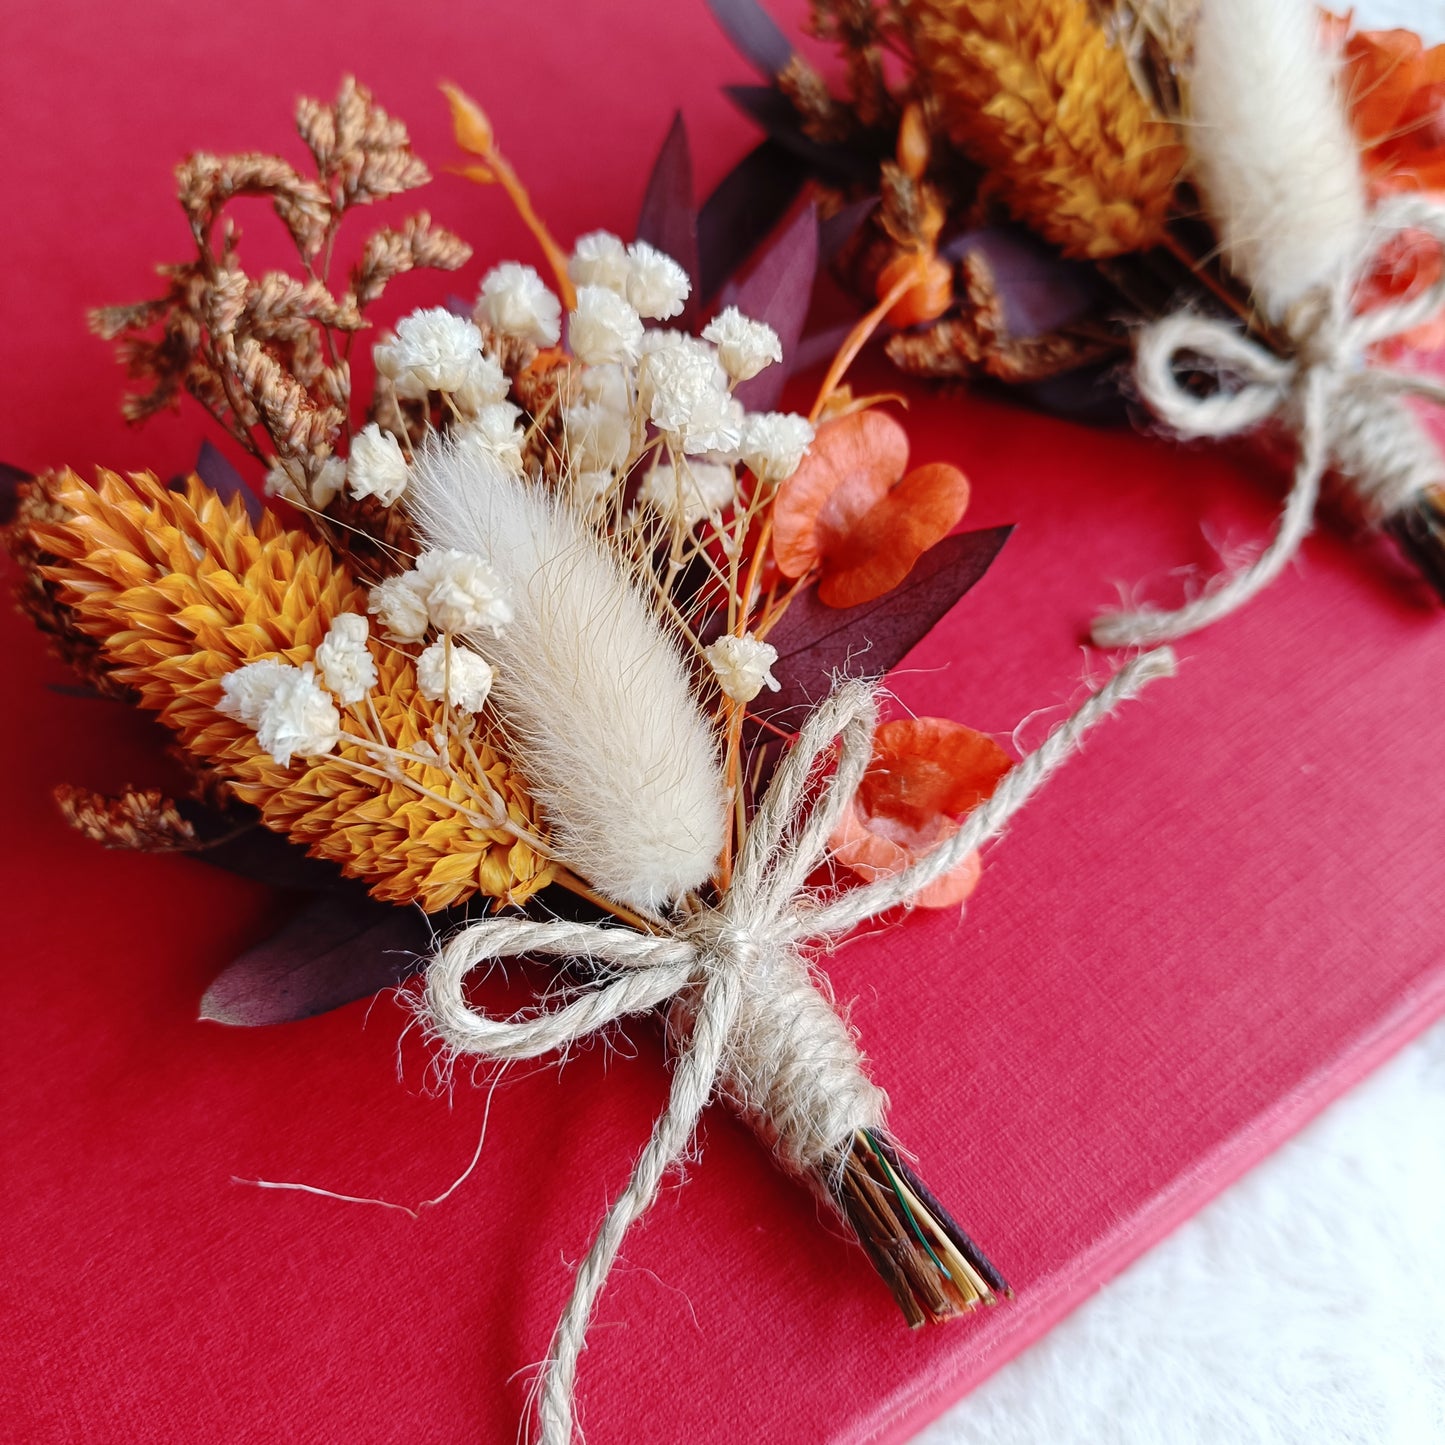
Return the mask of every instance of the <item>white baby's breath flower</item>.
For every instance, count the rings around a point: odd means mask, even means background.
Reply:
[[[762,483],[775,485],[793,475],[814,438],[814,428],[806,419],[796,414],[772,412],[749,414],[744,421],[739,457]]]
[[[414,570],[431,623],[439,632],[464,633],[486,629],[496,635],[512,618],[512,608],[502,593],[500,580],[487,561],[479,555],[451,549],[437,549],[424,552],[418,557]]]
[[[742,637],[725,635],[705,649],[705,653],[717,677],[721,691],[732,700],[745,703],[752,701],[765,685],[775,693],[782,685],[772,676],[771,669],[778,659],[777,650],[770,644],[748,634]]]
[[[524,435],[519,425],[522,410],[509,402],[496,402],[481,407],[476,414],[454,430],[452,435],[458,445],[476,447],[517,474],[523,471],[522,447]]]
[[[263,708],[269,701],[286,672],[293,670],[290,665],[276,658],[265,658],[248,663],[225,675],[222,680],[222,695],[216,705],[219,712],[240,722],[254,731],[259,725]]]
[[[715,355],[705,344],[689,333],[678,328],[662,327],[656,327],[647,329],[639,350],[639,355],[644,357],[654,353],[687,346],[699,347]]]
[[[483,708],[494,678],[493,670],[483,658],[469,649],[452,645],[447,639],[441,639],[428,646],[417,659],[417,682],[422,695],[432,701],[446,700],[448,704],[474,714]]]
[[[472,355],[459,384],[451,394],[452,400],[459,412],[475,418],[488,407],[503,403],[509,391],[509,382],[499,362],[488,354],[478,351]]]
[[[353,496],[359,499],[373,495],[382,506],[390,507],[401,497],[406,488],[409,472],[407,460],[397,439],[373,422],[364,427],[353,439],[346,469],[347,484]]]
[[[598,285],[584,285],[578,288],[576,307],[570,315],[568,331],[569,344],[575,357],[588,365],[630,361],[635,357],[643,337],[642,320],[627,300],[613,291]]]
[[[508,261],[496,267],[483,278],[473,315],[477,322],[505,335],[529,341],[540,347],[556,345],[560,336],[561,305],[557,297],[545,284],[535,268]]]
[[[734,306],[729,306],[710,322],[701,333],[703,338],[717,345],[719,362],[734,382],[746,381],[759,373],[768,365],[782,361],[782,347],[777,333],[767,324],[746,317]]]
[[[308,663],[299,668],[287,667],[262,707],[256,732],[258,745],[282,766],[288,765],[294,755],[312,756],[330,753],[341,739],[340,715],[331,697],[318,682],[312,664]]]
[[[743,414],[726,389],[726,378],[711,348],[690,338],[647,354],[639,370],[639,391],[652,421],[676,450],[689,454],[728,453],[741,443]]]
[[[413,312],[399,320],[394,338],[376,345],[373,354],[378,372],[392,381],[399,396],[411,399],[424,399],[429,392],[456,393],[468,384],[474,370],[474,358],[481,354],[482,334],[473,322],[438,306]]]
[[[629,271],[626,283],[627,298],[641,316],[654,319],[665,319],[681,314],[691,290],[691,283],[685,270],[672,258],[644,241],[636,241],[628,249]]]
[[[629,375],[627,368],[616,363],[580,367],[576,373],[573,400],[591,402],[615,412],[626,414],[630,410]],[[654,333],[645,333],[642,345],[645,350],[648,338]]]
[[[568,265],[569,277],[577,287],[600,286],[619,294],[625,294],[631,267],[626,246],[617,236],[604,230],[598,230],[578,238]]]
[[[334,618],[324,639],[315,651],[315,661],[325,685],[343,706],[358,704],[378,683],[378,670],[368,646],[369,624],[367,616],[347,612]]]
[[[370,590],[367,612],[377,616],[384,630],[391,639],[405,643],[419,642],[425,635],[430,623],[424,589],[414,571],[385,579]]]
[[[588,471],[618,471],[626,465],[632,446],[632,424],[628,415],[597,403],[583,401],[565,407],[563,414],[564,429],[570,460],[575,467]]]
[[[265,495],[278,497],[304,509],[325,509],[340,491],[347,475],[347,463],[340,458],[330,457],[323,461],[307,484],[305,472],[297,458],[274,459],[264,481]]]
[[[655,509],[670,521],[691,527],[706,517],[718,514],[736,498],[735,475],[730,467],[702,461],[688,461],[676,469],[667,465],[654,466],[648,473],[638,494],[639,504]]]

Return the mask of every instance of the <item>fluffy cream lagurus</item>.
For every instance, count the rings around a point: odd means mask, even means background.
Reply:
[[[1216,228],[1228,266],[1250,284],[1262,309],[1277,322],[1294,302],[1314,288],[1338,280],[1357,257],[1364,234],[1366,207],[1358,150],[1336,88],[1335,62],[1323,47],[1319,14],[1312,0],[1208,0],[1199,11],[1186,104],[1186,134],[1194,176]]]
[[[559,858],[606,896],[631,907],[659,910],[708,881],[722,846],[727,819],[716,739],[693,698],[680,653],[612,553],[564,502],[496,463],[479,450],[441,442],[418,453],[406,501],[427,544],[483,556],[498,575],[515,614],[500,636],[472,639],[496,671],[491,697],[536,799],[551,823],[553,844]]]

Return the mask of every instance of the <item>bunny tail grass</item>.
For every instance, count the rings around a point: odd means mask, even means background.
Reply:
[[[1250,285],[1258,303],[1271,320],[1280,321],[1293,303],[1315,288],[1338,280],[1358,254],[1365,227],[1366,201],[1358,151],[1337,89],[1334,59],[1324,50],[1315,0],[1211,0],[1200,9],[1195,37],[1194,64],[1187,81],[1185,134],[1195,178],[1230,268]]]
[[[694,699],[680,653],[617,560],[557,495],[510,472],[477,448],[441,443],[418,451],[408,495],[409,507],[427,546],[480,554],[500,576],[515,615],[500,636],[467,639],[497,671],[492,696],[518,768],[546,817],[555,854],[601,894],[630,907],[656,912],[707,881],[721,849],[727,820],[716,738]]]

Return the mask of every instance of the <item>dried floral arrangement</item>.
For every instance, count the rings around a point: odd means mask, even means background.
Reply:
[[[1406,31],[1366,32],[1301,0],[813,0],[810,33],[837,48],[843,80],[832,89],[753,0],[708,0],[723,26],[768,83],[728,91],[769,133],[710,198],[711,226],[721,233],[746,196],[764,217],[809,185],[839,235],[834,271],[869,304],[883,306],[892,329],[885,351],[901,370],[921,377],[990,379],[1070,415],[1107,416],[1135,398],[1180,439],[1277,432],[1297,451],[1293,484],[1275,535],[1249,566],[1215,579],[1182,607],[1103,616],[1093,631],[1098,644],[1119,647],[1178,637],[1228,614],[1283,571],[1310,527],[1327,477],[1352,521],[1386,530],[1445,599],[1445,460],[1407,398],[1445,399],[1435,377],[1398,366],[1406,353],[1439,351],[1445,302],[1445,128],[1441,128],[1445,54]],[[736,264],[720,241],[720,267]]]
[[[233,1023],[300,1017],[397,982],[399,950],[430,954],[422,985],[406,993],[446,1062],[466,1054],[496,1061],[547,1055],[633,1014],[664,1009],[674,1058],[671,1100],[581,1267],[550,1351],[538,1405],[544,1441],[571,1440],[576,1365],[591,1311],[629,1224],[647,1209],[711,1097],[725,1098],[850,1227],[913,1326],[993,1303],[1008,1286],[917,1177],[885,1129],[885,1103],[816,963],[819,950],[869,918],[912,906],[957,907],[979,881],[979,852],[1100,718],[1174,664],[1167,650],[1139,656],[1017,764],[991,739],[946,718],[878,720],[877,680],[985,573],[1009,529],[958,532],[969,484],[951,464],[909,467],[907,434],[876,398],[853,396],[843,377],[884,314],[876,308],[842,339],[807,416],[771,409],[819,237],[807,212],[697,332],[658,324],[697,318],[697,253],[684,134],[676,129],[653,172],[637,241],[595,231],[566,252],[550,235],[476,105],[447,87],[466,176],[510,194],[553,274],[509,261],[488,270],[473,308],[423,307],[373,343],[377,385],[364,407],[353,393],[350,360],[369,308],[406,271],[458,268],[470,248],[422,214],[370,235],[344,279],[332,274],[337,231],[352,210],[427,181],[404,127],[350,80],[333,106],[302,100],[296,122],[316,164],[313,178],[270,155],[192,156],[177,171],[196,256],[162,271],[164,295],[93,315],[141,388],[125,404],[136,422],[190,394],[265,472],[256,491],[210,447],[186,479],[60,470],[9,484],[13,507],[3,537],[21,572],[20,602],[90,688],[154,712],[175,737],[190,796],[137,787],[110,799],[67,785],[57,795],[73,826],[110,847],[189,852],[317,895],[294,922],[215,981],[202,1012]],[[555,975],[538,1006],[501,1020],[477,1010],[466,990],[476,972],[514,955],[552,961]],[[300,271],[249,274],[227,204],[241,195],[266,197],[294,244]]]

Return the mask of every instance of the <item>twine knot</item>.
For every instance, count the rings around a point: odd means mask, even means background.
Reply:
[[[776,773],[748,831],[729,887],[713,906],[702,905],[656,933],[613,925],[498,917],[468,925],[443,944],[429,965],[419,1008],[432,1035],[452,1051],[504,1061],[538,1057],[596,1033],[626,1016],[665,1007],[676,1057],[669,1103],[577,1271],[573,1292],[552,1340],[539,1406],[542,1445],[568,1445],[572,1438],[574,1380],[590,1314],[628,1228],[653,1203],[666,1171],[688,1150],[703,1108],[717,1092],[728,1098],[792,1170],[818,1169],[841,1156],[856,1129],[881,1127],[887,1098],[867,1077],[854,1037],[801,952],[804,941],[837,938],[863,921],[905,904],[998,832],[1097,721],[1152,680],[1174,672],[1174,655],[1163,649],[1136,658],[1002,779],[991,798],[970,814],[956,833],[901,874],[824,898],[808,892],[807,879],[826,857],[828,841],[871,761],[876,702],[872,683],[844,680],[812,713]],[[518,953],[591,963],[593,978],[557,1005],[498,1020],[471,1008],[465,981],[480,966]],[[815,775],[836,746],[836,766],[816,788]]]
[[[1386,199],[1374,212],[1372,228],[1354,261],[1335,282],[1312,291],[1291,307],[1280,324],[1291,349],[1284,357],[1224,321],[1181,311],[1143,328],[1136,343],[1136,375],[1139,391],[1158,418],[1184,438],[1233,436],[1278,417],[1297,435],[1299,451],[1292,485],[1273,538],[1252,565],[1219,579],[1198,598],[1172,613],[1150,608],[1101,616],[1092,630],[1095,643],[1111,647],[1145,645],[1176,639],[1226,616],[1274,580],[1291,561],[1311,528],[1325,471],[1334,464],[1371,521],[1383,520],[1442,479],[1442,459],[1403,404],[1410,393],[1445,404],[1445,389],[1435,377],[1376,364],[1372,348],[1419,325],[1445,308],[1445,273],[1417,294],[1358,313],[1354,309],[1361,284],[1373,273],[1386,249],[1409,231],[1423,232],[1445,248],[1445,204],[1415,194]],[[1178,373],[1189,356],[1235,381],[1206,396],[1184,388]]]

